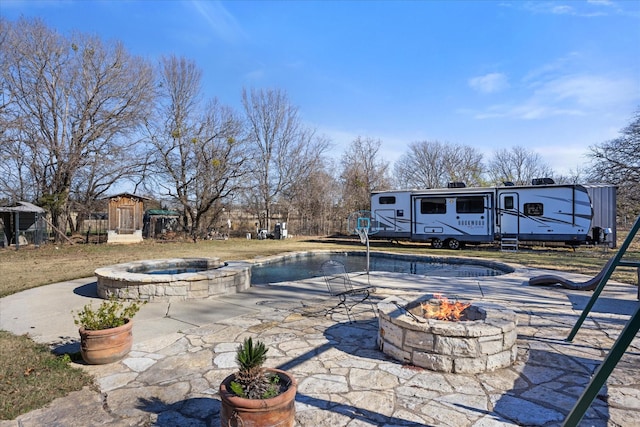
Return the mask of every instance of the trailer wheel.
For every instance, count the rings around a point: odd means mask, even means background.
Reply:
[[[442,249],[444,245],[443,241],[440,239],[439,239],[436,238],[431,240],[431,244],[432,248],[437,249]]]
[[[449,249],[456,250],[460,249],[462,245],[461,244],[457,239],[451,238],[452,239],[447,239],[445,242],[445,244]]]

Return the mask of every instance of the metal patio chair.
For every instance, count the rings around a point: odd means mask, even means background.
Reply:
[[[338,261],[330,260],[323,263],[321,267],[324,278],[326,284],[330,295],[338,298],[337,304],[331,308],[326,310],[326,315],[333,313],[341,307],[345,309],[349,322],[353,323],[352,312],[353,308],[362,303],[368,303],[371,307],[373,312],[377,317],[376,307],[370,299],[370,295],[375,291],[375,287],[370,286],[360,287],[354,287],[346,271],[344,264]]]

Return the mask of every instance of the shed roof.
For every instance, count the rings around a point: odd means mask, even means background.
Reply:
[[[136,198],[146,200],[150,200],[150,198],[145,196],[138,195],[126,192],[122,192],[124,193],[115,194],[110,196],[106,196],[105,199],[112,199],[118,197],[125,197]]]
[[[160,209],[150,209],[146,211],[146,214],[152,216],[180,216],[180,213],[176,211]]]
[[[28,202],[23,201],[19,201],[10,206],[0,207],[0,212],[29,212],[44,213],[45,211],[44,209]]]

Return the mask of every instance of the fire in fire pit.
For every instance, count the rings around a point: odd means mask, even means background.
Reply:
[[[390,297],[378,303],[379,323],[378,345],[383,352],[402,362],[440,372],[475,373],[489,371],[512,365],[517,355],[516,336],[516,316],[514,312],[498,305],[485,303],[472,303],[451,302],[445,298],[426,295],[410,303],[399,297]]]
[[[421,302],[420,306],[423,312],[422,314],[425,318],[450,321],[455,321],[466,320],[466,316],[463,317],[466,309],[472,305],[469,303],[463,303],[458,301],[452,302],[446,297],[445,297],[440,294],[434,294],[434,297],[425,302]]]

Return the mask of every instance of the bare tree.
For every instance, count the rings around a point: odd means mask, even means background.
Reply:
[[[423,141],[410,144],[409,149],[394,165],[394,176],[397,186],[403,188],[439,188],[446,187],[449,182],[464,182],[468,185],[473,186],[481,185],[483,168],[482,163],[482,154],[473,147],[455,144],[449,144],[436,141]]]
[[[290,103],[286,92],[278,90],[252,90],[248,93],[245,88],[242,93],[242,101],[248,127],[249,141],[253,151],[252,179],[254,183],[254,187],[247,198],[258,204],[260,225],[269,229],[273,204],[280,201],[279,197],[295,191],[296,183],[304,181],[315,168],[328,146],[328,141],[324,138],[316,136],[315,131],[304,126],[298,112],[298,108]]]
[[[67,38],[46,27],[40,20],[21,19],[13,23],[3,20],[1,26],[7,37],[1,43],[3,66],[3,91],[8,98],[2,121],[10,124],[10,138],[3,142],[11,146],[8,150],[27,159],[20,167],[20,181],[33,189],[22,193],[33,194],[33,199],[49,210],[53,225],[59,228],[65,223],[66,208],[74,190],[86,188],[80,172],[101,169],[103,177],[110,166],[120,168],[134,158],[121,155],[130,145],[130,138],[136,132],[146,116],[152,101],[152,69],[143,59],[129,55],[120,42],[105,44],[97,38],[79,34]]]
[[[591,160],[589,178],[591,182],[603,182],[618,185],[619,214],[634,217],[640,213],[640,110],[638,110],[629,125],[622,130],[619,137],[590,148],[589,156]]]
[[[535,178],[553,177],[553,171],[542,159],[540,155],[521,147],[517,146],[510,149],[502,149],[495,151],[493,158],[489,160],[487,168],[487,173],[492,184],[497,185],[507,182],[511,182],[516,185],[528,185]]]
[[[553,178],[556,184],[580,184],[585,182],[587,170],[582,166],[578,166],[574,169],[570,169],[567,175],[560,175],[556,174]]]
[[[388,175],[389,163],[379,158],[379,151],[382,141],[371,138],[357,137],[342,156],[340,180],[342,184],[343,215],[347,215],[351,212],[358,210],[368,210],[370,206],[370,195],[372,191],[378,191],[390,189],[391,181]]]
[[[290,203],[292,208],[297,214],[300,221],[297,232],[301,234],[314,235],[328,234],[334,228],[333,223],[335,219],[335,208],[339,205],[340,193],[340,187],[335,177],[329,172],[331,165],[328,160],[323,159],[305,178],[297,183],[294,190],[290,195]]]
[[[193,61],[173,56],[162,58],[160,66],[160,100],[154,121],[149,123],[148,127],[155,153],[153,181],[162,192],[183,208],[183,225],[195,237],[217,221],[223,209],[225,200],[229,200],[233,193],[241,188],[241,179],[247,172],[246,164],[247,155],[242,122],[232,109],[222,105],[214,99],[204,104],[200,101],[201,87],[201,71]]]

